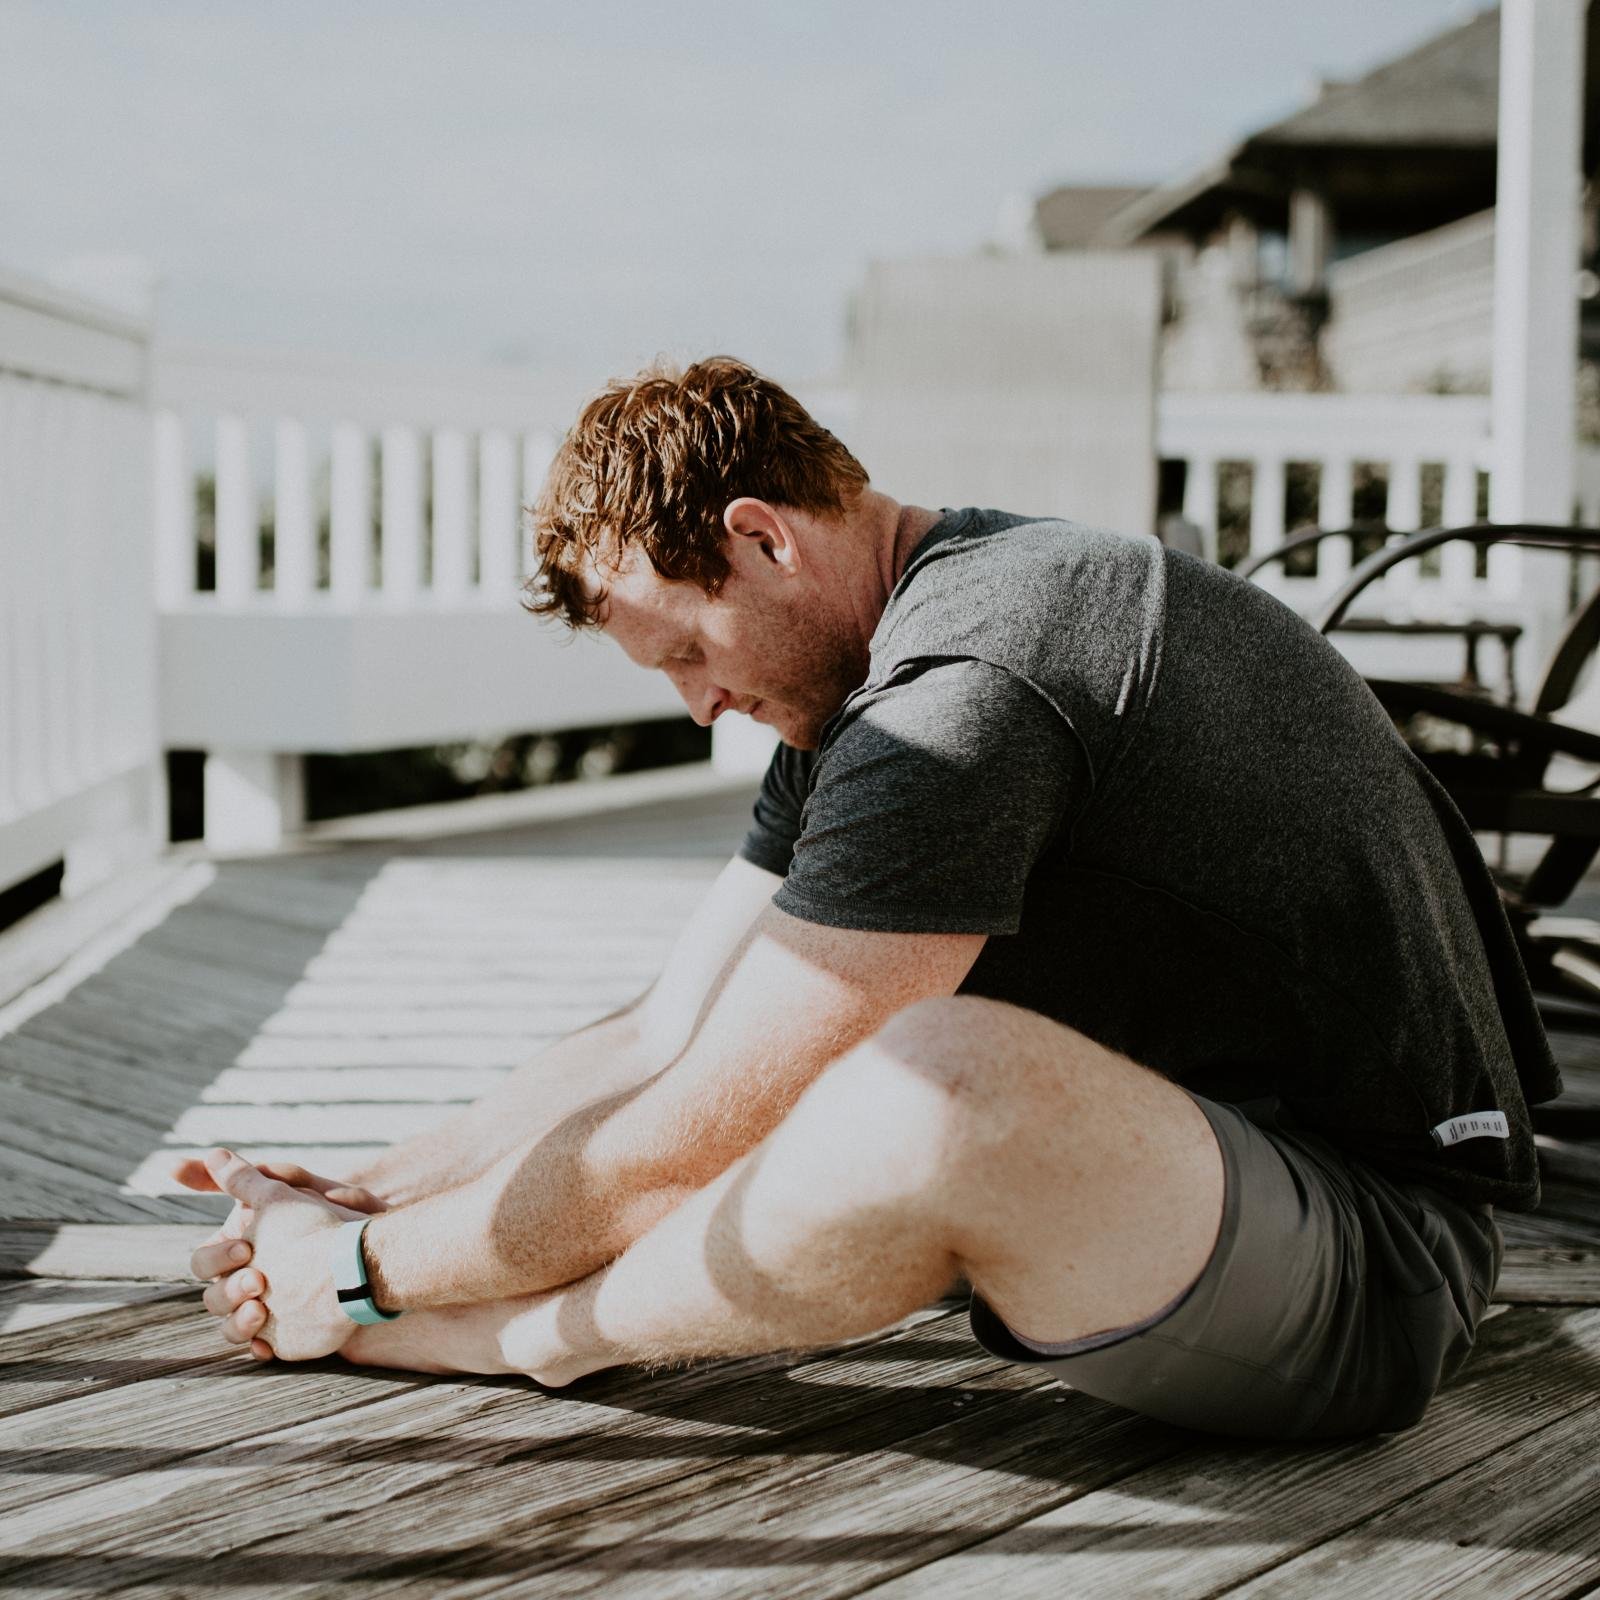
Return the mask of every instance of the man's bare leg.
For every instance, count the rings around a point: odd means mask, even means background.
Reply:
[[[988,1001],[959,999],[920,1002],[826,1071],[760,1146],[651,1229],[612,1265],[577,1284],[532,1299],[409,1314],[395,1323],[359,1331],[344,1353],[354,1361],[434,1370],[522,1372],[556,1385],[602,1367],[809,1347],[867,1333],[897,1322],[964,1275],[1013,1329],[1037,1341],[1060,1342],[1139,1321],[1177,1297],[1203,1270],[1221,1225],[1222,1160],[1209,1124],[1190,1098],[1167,1080],[1036,1014]]]

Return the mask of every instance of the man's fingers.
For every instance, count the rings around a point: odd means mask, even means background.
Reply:
[[[308,1188],[320,1193],[333,1181],[322,1178],[297,1163],[287,1161],[255,1162],[257,1170],[270,1177],[296,1188]]]
[[[245,1301],[227,1317],[222,1326],[223,1335],[229,1342],[239,1344],[247,1343],[262,1330],[268,1320],[268,1312],[264,1303],[256,1298]]]
[[[369,1190],[341,1179],[323,1177],[296,1163],[288,1162],[257,1163],[259,1171],[292,1187],[311,1190],[332,1202],[350,1209],[375,1212],[385,1209],[384,1202]]]
[[[198,1158],[185,1158],[172,1167],[171,1172],[173,1179],[189,1189],[204,1192],[218,1192],[218,1184],[203,1161]]]
[[[257,1207],[281,1196],[285,1186],[261,1172],[257,1167],[232,1151],[220,1147],[212,1150],[205,1156],[205,1165],[220,1189],[245,1205]]]
[[[249,1242],[249,1231],[255,1220],[255,1213],[252,1208],[236,1201],[234,1206],[218,1230],[218,1237],[230,1241],[240,1241]]]
[[[193,1252],[191,1258],[191,1272],[195,1278],[203,1280],[218,1279],[246,1264],[251,1258],[253,1252],[249,1243],[241,1240],[218,1240],[205,1242]]]
[[[262,1275],[254,1269],[245,1269],[211,1285],[203,1294],[202,1299],[208,1311],[217,1316],[227,1315],[242,1302],[259,1297],[266,1292],[266,1284]]]
[[[311,1191],[346,1209],[375,1213],[386,1210],[386,1202],[366,1188],[337,1179],[323,1177],[295,1162],[276,1161],[255,1163],[256,1171],[265,1177],[293,1188]],[[184,1159],[171,1168],[171,1176],[186,1188],[202,1192],[225,1192],[208,1162],[209,1157]],[[237,1213],[229,1221],[232,1236],[238,1236]]]

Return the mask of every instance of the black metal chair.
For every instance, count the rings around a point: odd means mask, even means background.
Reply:
[[[1503,851],[1496,879],[1547,1023],[1600,1035],[1600,922],[1553,915],[1574,894],[1600,849],[1600,733],[1553,720],[1568,705],[1600,641],[1600,586],[1573,613],[1544,671],[1529,710],[1494,700],[1479,684],[1445,685],[1373,677],[1366,681],[1477,833],[1532,835],[1549,841],[1530,871],[1509,871]],[[1454,541],[1600,554],[1600,530],[1552,525],[1473,525],[1397,536],[1353,568],[1346,582],[1309,618],[1325,635],[1339,629],[1359,595],[1396,565]],[[1333,535],[1333,530],[1311,529],[1239,566],[1246,578]],[[1430,749],[1413,731],[1425,718],[1469,731],[1471,749]],[[1594,769],[1594,778],[1564,789],[1552,781],[1552,764],[1562,756]]]

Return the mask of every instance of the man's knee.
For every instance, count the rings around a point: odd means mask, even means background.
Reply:
[[[1097,1046],[1076,1032],[1016,1007],[972,996],[924,1000],[906,1008],[828,1069],[806,1098],[834,1130],[847,1129],[870,1148],[914,1154],[929,1173],[947,1176],[954,1167],[983,1170],[992,1184],[1007,1145],[1022,1137],[1037,1138],[1043,1121],[1065,1132],[1077,1122],[1073,1109],[1091,1093]]]
[[[956,996],[919,1001],[897,1013],[868,1042],[868,1048],[961,1106],[968,1115],[1004,1116],[1017,1109],[1030,1114],[1046,1102],[1059,1107],[1087,1085],[1110,1054],[1076,1030],[1030,1011],[1006,1003],[978,997]]]
[[[1164,1076],[1047,1017],[1003,1002],[963,996],[920,1001],[901,1011],[834,1069],[853,1103],[850,1115],[888,1137],[898,1137],[907,1102],[929,1108],[915,1125],[938,1140],[940,1158],[947,1167],[959,1162],[989,1185],[1041,1163],[1092,1182],[1104,1164],[1126,1164],[1130,1147],[1214,1147],[1214,1140],[1192,1099]]]

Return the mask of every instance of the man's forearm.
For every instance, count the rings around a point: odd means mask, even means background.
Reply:
[[[587,1157],[597,1131],[632,1100],[634,1091],[626,1090],[569,1115],[559,1126],[501,1156],[474,1180],[375,1218],[366,1234],[366,1260],[379,1305],[406,1308],[455,1304],[534,1292],[582,1277],[618,1254],[691,1191],[694,1185],[629,1185]]]
[[[367,1263],[378,1302],[384,1309],[458,1304],[536,1292],[582,1278],[610,1261],[759,1142],[788,1109],[795,1093],[760,1087],[760,1074],[753,1074],[749,1093],[731,1116],[683,1092],[681,1063],[647,1081],[581,1108],[544,1135],[503,1156],[474,1181],[374,1219],[367,1232]]]
[[[864,936],[800,922],[769,908],[756,926],[771,925],[745,944],[711,992],[669,1064],[642,1081],[583,1108],[507,1153],[472,1182],[376,1218],[368,1228],[368,1266],[383,1309],[448,1305],[532,1293],[582,1278],[612,1260],[658,1221],[764,1139],[823,1070],[875,1030],[901,1006],[931,993],[953,993],[983,943],[979,935]]]
[[[507,1153],[528,1146],[584,1105],[634,1086],[658,1067],[641,1053],[637,1006],[632,1006],[561,1039],[512,1072],[489,1093],[439,1126],[390,1147],[350,1178],[394,1206],[407,1204],[462,1186],[480,1177]]]

